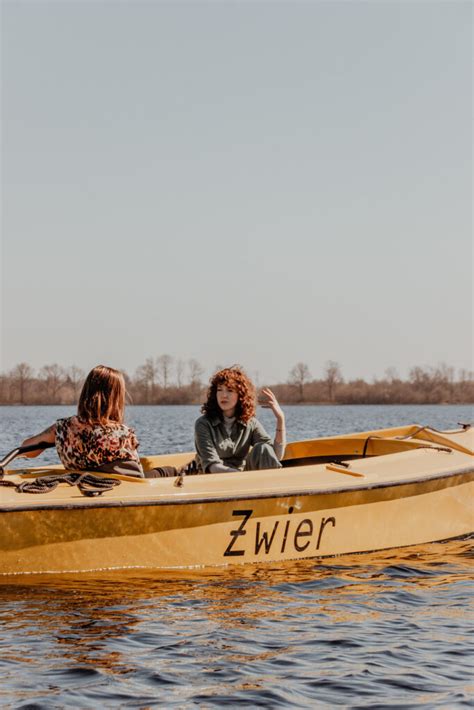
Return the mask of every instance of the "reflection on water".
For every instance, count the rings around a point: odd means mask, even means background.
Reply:
[[[0,660],[5,703],[44,703],[43,707],[95,707],[99,704],[129,707],[215,707],[227,704],[233,706],[302,707],[344,704],[353,707],[374,707],[374,703],[450,707],[462,702],[468,704],[472,691],[469,633],[472,629],[468,602],[473,550],[472,539],[393,551],[329,559],[191,572],[123,573],[9,578],[0,587],[2,633]]]

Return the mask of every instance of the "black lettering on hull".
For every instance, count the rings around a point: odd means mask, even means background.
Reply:
[[[250,549],[236,547],[239,537],[250,534],[249,544],[255,532],[255,540],[254,555],[268,555],[275,546],[276,560],[280,554],[305,553],[317,536],[316,544],[313,549],[319,550],[326,526],[336,527],[336,518],[332,516],[327,518],[321,518],[318,526],[318,521],[310,518],[306,518],[297,522],[292,527],[292,517],[281,520],[276,520],[270,528],[264,529],[265,523],[254,519],[249,522],[254,513],[254,509],[232,510],[233,516],[242,518],[238,527],[230,532],[230,540],[223,554],[224,557],[244,556],[251,553]],[[291,505],[288,509],[289,517],[294,509]]]
[[[330,522],[334,528],[336,524],[336,521],[334,517],[330,517],[328,518],[322,518],[320,526],[316,549],[319,550],[322,536],[324,530],[326,525]]]
[[[285,551],[288,533],[290,523],[290,519],[289,518],[286,522],[283,537],[281,549],[282,554]],[[291,505],[288,510],[288,512],[290,515],[293,511],[293,507]]]
[[[268,554],[270,551],[276,531],[279,526],[279,521],[276,521],[274,526],[270,538],[268,531],[263,531],[260,539],[259,540],[260,532],[260,522],[257,522],[256,528],[255,549],[255,554],[258,554],[263,544],[265,548],[265,554]]]
[[[299,538],[311,536],[313,533],[313,522],[309,519],[303,519],[299,524],[296,529],[294,536],[294,546],[297,551],[301,552],[305,550],[310,545],[310,540],[308,540],[302,544],[299,543]]]
[[[243,516],[243,519],[238,529],[230,531],[231,539],[224,553],[224,556],[242,556],[245,554],[245,550],[239,549],[233,549],[234,545],[236,542],[239,536],[246,535],[247,531],[243,529],[251,516],[254,510],[234,510],[232,513],[233,516]]]

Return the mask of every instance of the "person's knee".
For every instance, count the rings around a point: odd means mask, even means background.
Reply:
[[[280,468],[281,464],[277,457],[273,448],[270,443],[259,442],[253,446],[246,467],[247,470],[256,470]]]

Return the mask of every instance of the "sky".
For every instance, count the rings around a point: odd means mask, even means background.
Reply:
[[[26,361],[36,369],[52,363],[89,369],[100,362],[132,373],[148,358],[167,353],[177,359],[199,361],[208,375],[218,366],[240,363],[260,382],[282,382],[296,363],[305,362],[314,378],[321,377],[327,360],[338,361],[345,379],[381,377],[390,367],[406,378],[412,366],[434,367],[443,362],[457,369],[473,370],[472,129],[472,7],[470,2],[417,0],[275,1],[190,1],[1,0],[1,254],[2,260],[0,372]]]

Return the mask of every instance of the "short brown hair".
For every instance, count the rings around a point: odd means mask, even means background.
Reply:
[[[78,416],[81,421],[91,424],[106,424],[110,422],[122,423],[124,418],[125,398],[125,383],[123,374],[118,370],[102,365],[93,368],[89,373],[83,385],[78,404]]]
[[[238,393],[238,401],[236,407],[236,419],[246,424],[255,415],[256,409],[254,385],[240,366],[235,365],[231,367],[223,369],[214,374],[210,381],[210,385],[208,389],[206,401],[201,408],[201,412],[210,417],[218,417],[222,419],[222,411],[217,402],[217,387],[223,385]]]

